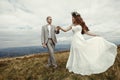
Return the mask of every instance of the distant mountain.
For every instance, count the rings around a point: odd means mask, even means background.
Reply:
[[[35,54],[40,53],[47,52],[47,48],[43,48],[40,46],[32,46],[28,47],[16,47],[10,48],[0,49],[0,57],[13,57],[26,55],[31,54]],[[70,46],[71,45],[67,44],[65,45],[56,45],[55,51],[60,51],[69,50]]]

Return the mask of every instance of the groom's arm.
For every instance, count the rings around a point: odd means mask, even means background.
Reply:
[[[41,43],[43,47],[46,47],[45,43],[45,39],[44,36],[45,38],[44,26],[42,26],[41,31]]]
[[[44,42],[44,26],[42,26],[41,31],[41,44],[45,43]]]

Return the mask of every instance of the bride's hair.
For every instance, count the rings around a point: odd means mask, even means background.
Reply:
[[[78,24],[82,26],[82,30],[81,33],[84,34],[86,32],[84,31],[89,31],[89,30],[82,18],[78,12],[72,12],[72,17],[74,17],[76,24]],[[74,22],[73,23],[74,25]]]

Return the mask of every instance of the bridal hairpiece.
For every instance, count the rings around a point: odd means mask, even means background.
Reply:
[[[72,12],[72,16],[76,16],[81,15],[77,12]]]

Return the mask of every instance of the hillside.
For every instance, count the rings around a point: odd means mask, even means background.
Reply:
[[[88,76],[84,76],[71,73],[67,72],[69,71],[65,68],[67,60],[69,55],[69,51],[59,52],[56,53],[55,56],[57,60],[58,66],[58,68],[57,69],[49,68],[45,68],[44,65],[46,64],[47,60],[48,54],[44,53],[45,54],[38,54],[26,56],[21,57],[9,58],[0,59],[0,80],[120,80],[120,47],[118,47],[118,54],[116,58],[115,64],[106,71],[106,72],[99,74],[92,75]]]

